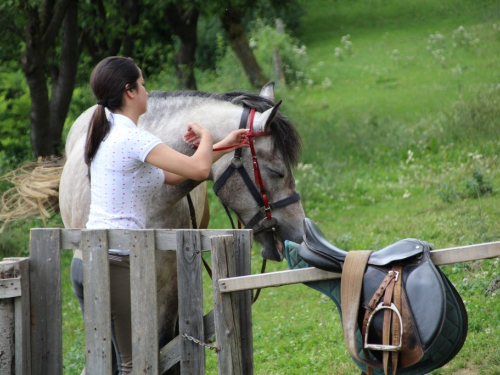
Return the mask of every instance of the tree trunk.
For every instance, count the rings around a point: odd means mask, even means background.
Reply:
[[[37,9],[31,8],[27,10],[28,20],[26,30],[26,42],[25,53],[22,59],[23,70],[30,90],[31,106],[31,111],[30,115],[31,123],[31,144],[35,157],[55,154],[50,137],[50,117],[48,91],[46,83],[46,49],[44,45],[43,40],[38,13]]]
[[[191,8],[184,12],[179,7],[174,4],[169,4],[165,11],[165,17],[174,34],[180,38],[181,42],[179,49],[175,56],[175,62],[177,81],[180,89],[185,89],[196,90],[197,88],[194,72],[195,53],[197,46],[197,23],[199,15],[199,11],[195,8]]]
[[[68,79],[71,74],[76,75],[76,66],[71,69],[61,65],[62,83],[57,82],[55,87],[57,87],[53,101],[49,101],[49,91],[47,85],[48,70],[47,57],[47,52],[54,48],[55,42],[63,21],[66,17],[69,8],[71,15],[67,20],[75,25],[67,25],[67,30],[72,30],[76,25],[77,0],[62,0],[58,2],[43,2],[43,8],[39,11],[38,7],[23,2],[21,8],[27,17],[25,53],[21,59],[25,76],[30,90],[31,106],[31,143],[35,157],[54,155],[58,152],[57,148],[61,141],[61,134],[57,135],[53,132],[61,132],[72,95],[67,92],[72,92],[75,77],[72,78],[73,85],[69,88],[60,89],[58,85],[64,85],[69,83]],[[77,49],[77,43],[70,40],[63,47],[61,60],[66,61],[71,53],[64,48]],[[60,101],[67,102],[65,110],[53,104]],[[51,121],[51,116],[57,119]],[[53,125],[56,120],[58,125]],[[57,113],[60,109],[61,113]]]
[[[244,30],[242,23],[243,14],[234,7],[228,7],[221,17],[222,25],[226,32],[231,46],[241,63],[252,86],[257,89],[261,89],[267,82],[267,81],[249,45],[248,39]]]
[[[61,60],[59,73],[56,79],[53,79],[52,91],[52,95],[50,99],[50,124],[51,138],[56,154],[62,153],[62,134],[65,121],[70,105],[75,84],[80,51],[79,47],[78,28],[78,0],[72,0],[69,5],[67,13],[62,26],[63,32],[61,54]]]

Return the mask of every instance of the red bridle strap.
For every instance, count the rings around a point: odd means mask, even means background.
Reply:
[[[253,133],[253,122],[255,113],[255,109],[251,108],[249,116],[249,126],[250,150],[251,150],[253,166],[255,179],[255,183],[259,186],[260,190],[264,203],[264,209],[266,217],[269,221],[272,217],[271,210],[261,175],[260,169],[257,158],[254,146],[254,140],[253,138],[257,136],[270,135],[272,132],[267,132]]]

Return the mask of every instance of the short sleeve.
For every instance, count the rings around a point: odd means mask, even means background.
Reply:
[[[154,135],[143,129],[136,129],[133,133],[131,138],[133,147],[131,149],[135,157],[143,162],[144,162],[146,158],[152,149],[159,144],[163,143],[159,138]]]

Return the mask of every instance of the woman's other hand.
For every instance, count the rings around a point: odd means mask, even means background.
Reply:
[[[205,133],[209,133],[209,131],[198,123],[189,123],[187,127],[187,131],[184,133],[183,138],[187,143],[198,144],[200,139],[202,138]]]

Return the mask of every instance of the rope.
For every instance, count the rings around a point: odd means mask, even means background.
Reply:
[[[5,191],[2,195],[0,201],[0,223],[4,222],[0,229],[1,234],[9,222],[19,220],[25,219],[39,214],[46,225],[46,220],[52,216],[51,212],[57,214],[59,207],[58,197],[59,189],[59,184],[64,163],[62,158],[51,157],[44,159],[40,158],[36,161],[20,167],[0,177],[0,182],[6,182],[11,183],[13,187]]]

